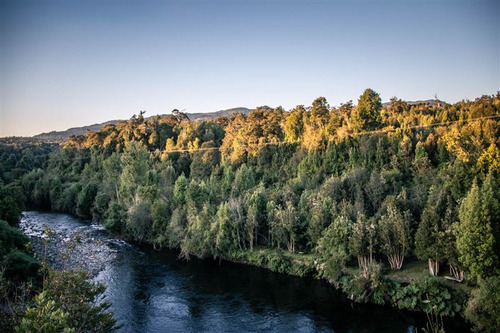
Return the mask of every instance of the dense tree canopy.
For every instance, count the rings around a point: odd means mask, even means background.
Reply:
[[[499,220],[500,94],[456,103],[407,103],[396,98],[384,106],[378,93],[367,88],[354,106],[351,101],[334,108],[322,97],[313,101],[311,107],[299,106],[288,112],[281,108],[259,107],[247,116],[240,114],[209,121],[192,121],[178,112],[168,116],[145,119],[141,114],[80,137],[71,137],[59,150],[43,155],[26,149],[20,154],[12,154],[11,145],[1,146],[0,218],[14,221],[25,203],[30,207],[72,213],[84,218],[102,221],[109,230],[124,238],[151,243],[158,247],[180,248],[186,257],[190,255],[234,258],[241,252],[269,248],[294,254],[305,253],[318,257],[318,274],[333,281],[345,272],[346,267],[358,264],[362,270],[378,262],[396,270],[417,258],[429,262],[430,274],[439,274],[439,266],[448,264],[456,277],[484,278],[498,274],[500,241]]]

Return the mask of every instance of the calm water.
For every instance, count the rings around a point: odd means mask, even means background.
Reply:
[[[66,215],[30,212],[26,212],[20,225],[34,237],[43,224],[62,234],[77,230],[85,232],[86,242],[103,242],[107,248],[117,252],[96,278],[109,286],[106,292],[107,299],[112,302],[115,316],[124,326],[122,331],[127,332],[359,332],[415,332],[414,327],[426,326],[422,316],[414,313],[403,312],[387,307],[354,304],[323,282],[310,279],[301,279],[274,273],[258,268],[224,262],[219,265],[218,261],[193,259],[188,262],[177,260],[177,252],[165,250],[157,251],[149,248],[132,245],[112,239],[102,229]]]

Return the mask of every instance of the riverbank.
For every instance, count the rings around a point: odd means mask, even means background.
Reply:
[[[464,327],[470,327],[464,318],[464,313],[472,288],[464,283],[457,283],[446,279],[442,276],[429,276],[427,263],[417,261],[405,264],[401,270],[394,271],[380,263],[381,271],[375,275],[365,278],[360,275],[359,268],[351,266],[347,267],[335,281],[327,281],[353,301],[360,303],[367,303],[390,306],[397,309],[415,311],[446,317],[445,322],[459,320]],[[323,280],[319,267],[318,259],[312,254],[291,253],[283,250],[266,248],[257,248],[252,251],[248,250],[235,253],[233,258],[225,258],[226,260],[242,264],[256,266],[276,272],[299,277],[310,277]]]
[[[105,283],[107,287],[104,295],[111,304],[116,319],[123,324],[122,332],[189,332],[214,331],[253,332],[257,331],[276,332],[298,331],[305,332],[349,332],[358,333],[385,332],[389,333],[410,332],[425,326],[425,315],[395,310],[387,306],[374,306],[370,304],[356,304],[350,301],[341,293],[323,281],[310,278],[299,278],[274,273],[269,269],[258,269],[248,264],[236,264],[225,260],[221,262],[212,259],[200,260],[194,257],[189,261],[179,260],[179,251],[166,249],[156,250],[144,243],[138,246],[113,239],[106,231],[98,229],[87,221],[82,221],[64,214],[34,213],[24,215],[22,223],[36,226],[32,230],[42,231],[47,224],[62,242],[52,242],[64,246],[64,235],[71,235],[73,230],[83,233],[80,244],[92,244],[89,240],[100,241],[113,247],[116,243],[117,255],[105,264],[105,268],[92,280]],[[51,246],[47,252],[55,257],[61,252],[54,253]],[[460,329],[453,329],[447,332],[469,333]],[[258,247],[252,253],[259,254]],[[24,220],[30,215],[29,221]]]
[[[468,297],[467,292],[460,289],[466,287],[464,284],[459,285],[441,278],[431,278],[426,271],[426,265],[417,262],[407,264],[396,274],[390,271],[383,274],[377,278],[375,287],[357,279],[358,269],[350,266],[337,281],[329,281],[350,299],[359,303],[370,303],[391,306],[397,309],[420,311],[428,311],[434,307],[439,310],[439,314],[450,316],[461,315]],[[38,213],[26,212],[23,217],[21,227],[32,238],[35,251],[41,255],[45,255],[49,264],[56,269],[78,268],[87,269],[93,277],[104,270],[116,260],[117,253],[116,244],[121,242],[102,236],[108,234],[100,227],[89,223],[82,227],[82,223],[70,228],[63,224],[72,223],[74,219],[68,216],[55,214],[43,214],[44,218],[48,218],[47,223],[39,224],[33,224],[30,220],[33,215]],[[300,277],[311,277],[317,279],[321,279],[318,269],[318,262],[316,257],[311,254],[291,253],[283,250],[258,247],[254,249],[233,253],[231,258],[223,258],[228,261],[246,265],[260,267],[270,271]],[[55,226],[47,237],[44,225]],[[149,251],[155,253],[160,251]]]

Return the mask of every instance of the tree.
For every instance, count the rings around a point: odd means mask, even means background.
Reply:
[[[150,209],[150,203],[143,201],[138,201],[131,206],[127,212],[126,229],[130,236],[135,240],[140,242],[145,240],[148,238],[150,230],[152,223],[152,219]]]
[[[499,258],[500,254],[500,191],[494,176],[494,171],[489,171],[482,187],[481,195],[482,197],[482,205],[481,210],[485,221],[491,225],[494,240],[493,251],[496,255],[494,257],[494,266],[499,269],[500,262]]]
[[[252,167],[248,167],[245,163],[240,166],[240,168],[236,171],[234,181],[232,187],[231,196],[234,197],[244,194],[244,192],[254,187],[255,185],[255,175]]]
[[[109,196],[117,200],[119,199],[119,188],[120,176],[122,171],[120,155],[116,152],[102,162],[103,183],[103,187]]]
[[[201,146],[202,149],[209,149],[204,151],[194,152],[192,154],[192,160],[190,168],[190,177],[196,179],[203,179],[209,177],[214,167],[220,163],[220,152],[217,150],[212,141],[208,142],[204,142]]]
[[[479,288],[472,291],[472,296],[469,300],[465,313],[467,319],[474,323],[475,326],[473,330],[476,332],[495,333],[500,331],[500,276],[496,276],[479,281]]]
[[[126,220],[127,214],[125,207],[116,201],[112,201],[107,210],[105,217],[105,222],[104,224],[106,228],[113,233],[120,234],[124,228],[122,227]]]
[[[331,216],[332,202],[331,198],[327,196],[323,196],[320,192],[311,194],[307,199],[308,211],[307,216],[305,216],[305,220],[309,222],[307,226],[306,232],[309,239],[310,244],[310,248],[315,248],[319,239],[321,238],[321,234],[331,221]]]
[[[92,205],[91,211],[93,220],[101,221],[103,220],[105,216],[105,212],[107,211],[111,199],[110,198],[107,194],[102,192],[98,192]]]
[[[168,246],[172,248],[178,248],[181,246],[181,242],[184,238],[186,233],[187,225],[187,221],[185,212],[182,208],[178,207],[179,208],[174,209],[171,216],[167,229],[165,232],[165,237],[167,241]]]
[[[21,213],[21,209],[13,194],[13,190],[11,186],[5,186],[0,178],[0,219],[7,221],[10,225],[14,225],[18,223]]]
[[[280,206],[278,207],[276,212],[277,222],[279,224],[279,228],[281,228],[285,231],[288,251],[295,252],[296,245],[298,236],[297,233],[297,226],[298,218],[297,213],[295,207],[291,201],[287,201],[284,207]]]
[[[318,97],[313,101],[310,113],[310,123],[315,127],[323,131],[324,131],[329,120],[329,108],[327,100],[323,97]]]
[[[230,255],[232,251],[238,250],[238,240],[236,234],[237,230],[233,220],[231,218],[231,214],[229,206],[227,202],[220,204],[215,217],[214,222],[212,226],[212,233],[214,237],[215,246],[214,247],[214,257],[221,256]]]
[[[295,142],[299,142],[302,138],[304,130],[304,124],[305,108],[301,105],[290,111],[285,120],[284,128],[285,134],[285,141],[294,143]]]
[[[96,196],[99,189],[98,184],[93,182],[89,182],[83,187],[81,191],[78,195],[76,205],[76,212],[77,216],[83,219],[91,219],[92,215],[91,210]]]
[[[494,210],[494,203],[499,201],[491,197],[492,190],[486,181],[481,190],[475,179],[469,192],[460,205],[459,216],[460,222],[457,232],[457,246],[460,261],[470,273],[470,278],[473,279],[480,277],[485,278],[493,273],[495,263],[498,259],[494,251],[495,245],[495,240],[494,233],[491,222],[491,215]]]
[[[483,153],[477,160],[477,168],[485,173],[489,170],[500,174],[500,150],[496,144],[492,143]]]
[[[186,114],[182,112],[177,109],[173,109],[175,110],[172,110],[172,114],[176,117],[178,121],[188,121],[189,119],[190,118]]]
[[[170,212],[168,204],[164,200],[156,199],[151,205],[150,209],[152,225],[151,226],[151,234],[154,238],[153,246],[156,247],[157,243],[161,247],[166,240],[166,233],[168,226],[170,218]]]
[[[185,204],[186,193],[189,183],[187,179],[183,173],[175,180],[174,187],[173,195],[176,205],[181,206]]]
[[[247,206],[248,206],[246,227],[250,248],[250,250],[253,250],[254,243],[257,244],[258,242],[258,231],[265,221],[266,215],[266,204],[265,191],[262,182],[250,196],[249,195]]]
[[[148,161],[149,159],[149,152],[140,144],[132,141],[126,148],[122,154],[121,157],[122,172],[120,176],[120,185],[119,192],[120,200],[128,206],[131,206],[133,202],[137,200],[136,193],[139,186],[146,184],[149,167]]]
[[[429,271],[431,275],[438,275],[440,266],[440,262],[446,261],[446,244],[447,238],[445,234],[447,230],[451,227],[452,222],[447,219],[451,215],[450,207],[446,204],[451,202],[451,197],[443,195],[439,189],[432,187],[430,193],[426,207],[421,217],[421,221],[415,235],[415,253],[420,260],[428,260],[429,266]]]
[[[242,197],[235,198],[230,198],[228,202],[229,206],[229,209],[231,213],[231,220],[232,224],[235,229],[238,242],[237,243],[240,250],[245,249],[246,247],[246,241],[245,224],[246,220],[245,213],[245,209]]]
[[[387,212],[383,215],[381,217],[379,221],[380,233],[380,242],[383,253],[387,256],[391,269],[398,270],[402,267],[404,260],[410,249],[410,227],[411,215],[409,211],[401,212],[394,204],[390,204],[387,208]]]
[[[345,266],[346,262],[350,259],[351,255],[349,243],[352,233],[352,223],[348,216],[343,214],[337,216],[330,225],[324,232],[322,238],[318,241],[318,245],[316,249],[320,257],[320,272],[322,276],[332,282],[337,280]]]
[[[214,214],[210,206],[205,203],[199,212],[195,209],[188,209],[187,220],[188,221],[187,230],[185,236],[181,243],[181,255],[188,259],[190,254],[193,254],[200,258],[204,258],[214,253],[214,239],[211,232],[211,227]]]
[[[381,99],[378,93],[368,88],[363,93],[360,97],[358,101],[358,105],[354,108],[351,114],[351,126],[355,132],[369,131],[374,130],[379,128],[380,124],[380,114],[382,107]]]
[[[374,254],[376,242],[377,231],[377,227],[373,218],[372,219],[366,218],[365,214],[358,214],[357,221],[353,224],[349,244],[349,248],[352,255],[357,257],[358,261],[358,265],[364,277],[368,277],[369,269],[374,264]]]

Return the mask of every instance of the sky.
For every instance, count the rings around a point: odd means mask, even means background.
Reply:
[[[288,110],[298,105],[310,105],[315,98],[323,95],[333,107],[353,99],[355,103],[365,88],[373,88],[386,102],[393,96],[406,100],[438,98],[451,103],[493,94],[500,90],[500,1],[402,0],[307,1],[263,0],[190,1],[76,0],[0,0],[0,87],[1,93],[0,136],[26,136],[117,119],[127,119],[145,109],[147,116],[169,113],[175,108],[189,112],[210,112],[234,107],[281,106]]]

